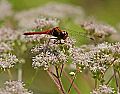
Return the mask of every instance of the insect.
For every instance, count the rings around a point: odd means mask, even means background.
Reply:
[[[52,28],[52,29],[40,32],[28,32],[23,34],[25,35],[29,35],[42,34],[46,34],[51,35],[57,37],[58,41],[59,40],[63,39],[64,40],[68,37],[68,33],[66,31],[62,30],[58,27],[56,27]]]

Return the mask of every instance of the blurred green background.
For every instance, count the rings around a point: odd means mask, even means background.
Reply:
[[[30,9],[36,7],[42,6],[49,2],[57,2],[71,4],[78,6],[80,6],[85,10],[86,16],[93,16],[98,20],[103,21],[107,23],[116,27],[119,22],[120,24],[120,11],[119,13],[120,7],[120,0],[10,0],[8,1],[12,4],[13,8],[14,11],[17,12]],[[27,86],[26,87],[34,92],[34,94],[59,94],[57,88],[56,88],[54,83],[53,82],[49,77],[47,73],[44,71],[39,69],[37,74],[33,82],[29,85],[27,85],[27,83],[31,83],[30,82],[32,78],[35,73],[35,71],[31,66],[30,60],[26,59],[27,60],[23,67],[23,81],[25,82]],[[79,88],[81,92],[81,94],[89,94],[89,92],[93,89],[94,85],[94,82],[92,78],[90,78],[89,74],[84,73],[80,73],[75,82]],[[73,24],[71,23],[73,22],[66,20],[68,21],[64,21],[67,26],[68,24],[69,28],[71,25],[78,30],[79,30],[79,27]],[[70,84],[68,80],[65,80],[63,77],[63,83],[66,89],[67,89]],[[25,53],[22,57],[28,57],[31,59],[32,57],[30,53]],[[83,42],[83,44],[85,40],[84,38],[80,38],[78,37],[79,42]],[[14,68],[12,72],[14,73],[15,76],[17,74],[17,70],[16,73]],[[71,94],[76,94],[72,87],[72,89]],[[8,75],[2,74],[1,74],[3,78],[7,76]],[[73,32],[71,34],[72,36],[76,36],[74,35],[77,33]],[[69,70],[65,70],[68,72],[69,74]],[[7,78],[3,79],[6,80]],[[1,84],[2,82],[2,81],[0,82]]]
[[[70,4],[72,4],[83,7],[83,8],[88,16],[95,16],[97,19],[108,22],[110,24],[114,25],[119,22],[120,22],[120,11],[119,13],[120,7],[120,0],[34,0],[36,1],[32,0],[9,0],[13,5],[14,10],[17,11],[21,11],[27,9],[29,9],[35,7],[41,6],[49,2],[54,2],[52,1],[65,3]]]

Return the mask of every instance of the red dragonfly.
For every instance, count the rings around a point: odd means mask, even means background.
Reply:
[[[58,41],[59,40],[63,39],[64,40],[68,37],[68,33],[66,31],[62,30],[58,27],[56,27],[52,28],[52,29],[40,32],[28,32],[23,34],[25,35],[29,35],[42,34],[46,34],[51,35],[57,37]]]

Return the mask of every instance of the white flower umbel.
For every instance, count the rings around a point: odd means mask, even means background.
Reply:
[[[63,63],[66,63],[67,61],[67,57],[63,52],[59,52],[55,50],[51,50],[49,51],[50,50],[47,51],[43,52],[45,51],[41,52],[38,56],[37,54],[35,57],[34,56],[32,60],[33,60],[32,66],[35,68],[39,67],[43,67],[45,69],[49,69],[47,68],[51,66],[49,65],[55,65]]]
[[[0,30],[0,42],[4,41],[5,42],[9,41],[13,41],[17,39],[19,39],[22,34],[22,32],[21,31],[17,31],[12,29],[8,27],[1,27]]]
[[[32,64],[34,68],[41,67],[45,68],[43,69],[47,69],[52,65],[59,65],[67,62],[68,58],[68,51],[72,46],[74,44],[70,44],[74,41],[70,40],[69,39],[67,43],[67,39],[64,43],[60,44],[62,43],[57,43],[53,41],[55,40],[51,40],[51,41],[48,42],[50,43],[47,42],[43,44],[38,45],[32,48],[34,49],[31,50],[33,54],[34,53],[38,54],[34,57],[33,56],[33,60],[32,58],[33,62]]]
[[[13,12],[12,11],[12,7],[10,3],[6,0],[1,0],[0,3],[0,20],[4,19],[6,16],[11,16]]]
[[[37,18],[36,20],[35,18],[34,24],[36,25],[32,27],[35,28],[41,29],[45,27],[53,27],[58,26],[59,22],[59,19],[58,21],[55,17],[55,19],[51,18]]]
[[[86,31],[87,35],[94,39],[94,40],[101,41],[105,39],[107,37],[117,32],[117,30],[111,26],[107,24],[99,23],[93,20],[87,20],[89,21],[85,21],[81,23],[81,27]]]
[[[88,55],[83,53],[82,52],[80,48],[73,48],[69,51],[72,51],[69,53],[71,53],[73,61],[74,64],[78,64],[82,66],[86,66],[85,65],[87,66],[89,64],[85,61],[89,60],[89,53]]]
[[[106,85],[100,85],[98,89],[96,90],[94,90],[90,93],[93,94],[115,94],[114,88],[112,88]]]
[[[3,84],[6,85],[2,88],[0,88],[0,94],[33,94],[33,92],[32,92],[27,89],[26,90],[24,86],[26,85],[22,82],[20,81],[7,81]]]
[[[13,67],[15,64],[19,62],[19,61],[16,57],[16,56],[9,53],[8,54],[4,53],[2,54],[0,54],[0,67],[5,70],[5,69]]]
[[[25,40],[26,42],[25,37],[23,34],[23,30],[14,30],[8,27],[1,27],[0,30],[0,50],[4,49],[5,51],[5,49],[8,50],[6,49],[11,50],[13,46],[15,41],[19,41],[24,42]]]
[[[96,73],[98,72],[104,74],[104,73],[108,68],[109,67],[113,64],[119,63],[120,61],[119,57],[120,55],[120,43],[113,43],[115,44],[109,43],[101,43],[103,44],[99,44],[96,46],[91,46],[90,48],[90,46],[82,48],[73,48],[71,51],[71,53],[74,64],[81,66],[85,68],[89,68],[91,71],[92,72]]]

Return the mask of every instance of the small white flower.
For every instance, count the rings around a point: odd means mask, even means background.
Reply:
[[[10,68],[14,66],[15,64],[19,62],[19,61],[16,57],[16,56],[9,53],[8,54],[4,53],[0,55],[0,67],[3,69]]]

